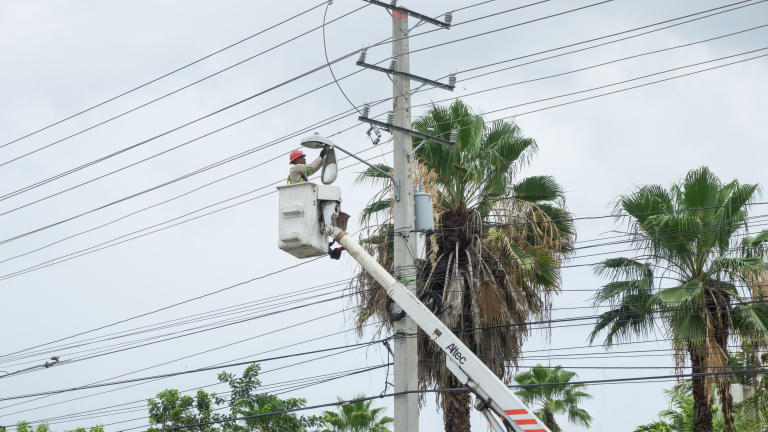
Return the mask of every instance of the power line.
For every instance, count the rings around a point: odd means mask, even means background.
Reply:
[[[0,277],[0,281],[18,276],[67,261],[105,249],[152,234],[214,214],[264,197],[276,193],[276,191],[272,191],[213,211],[188,219],[133,237],[115,243],[111,243],[124,237],[159,226],[197,212],[203,210],[199,209],[179,217],[127,234],[92,247],[62,256],[54,260],[50,260],[43,263],[14,272]],[[255,190],[238,196],[224,200],[215,204],[204,207],[206,208],[250,194],[256,191]],[[257,189],[257,191],[282,182],[281,180]],[[344,167],[347,168],[358,164],[360,162]],[[108,244],[105,246],[101,245]]]
[[[4,200],[37,187],[85,168],[91,165],[102,161],[149,142],[194,123],[237,105],[274,89],[280,87],[297,79],[308,75],[318,71],[335,63],[352,56],[360,52],[360,50],[356,50],[333,61],[327,62],[327,64],[316,68],[308,72],[262,92],[231,105],[190,122],[149,139],[132,146],[123,149],[115,153],[73,169],[69,171],[61,173],[53,177],[17,190],[2,196],[0,196],[0,201]],[[148,103],[121,114],[106,121],[89,128],[81,131],[75,134],[42,148],[46,148],[57,143],[84,132],[93,128],[122,116],[128,113],[136,110],[181,90],[199,82],[212,76],[209,76],[171,93],[165,95]],[[290,100],[276,105],[269,109],[255,114],[257,115],[304,96],[329,85],[334,82],[323,85]],[[165,151],[153,156],[128,166],[129,167],[160,155],[195,141],[203,137],[198,138],[181,145]],[[329,24],[355,12],[370,5],[364,5],[364,6],[346,14],[329,22]],[[497,14],[493,14],[478,18],[472,20],[474,21],[494,16]],[[360,72],[363,70],[359,70],[340,79],[344,79]],[[244,61],[218,72],[215,75],[244,62]],[[392,38],[387,38],[375,45],[378,46]],[[32,204],[59,194],[58,193],[32,203]],[[325,27],[320,25],[309,32]],[[291,40],[295,40],[297,38],[309,33],[308,31]],[[23,206],[10,211],[16,210],[27,206]],[[71,188],[63,191],[63,193],[74,188]],[[41,148],[31,153],[33,153],[43,149]],[[2,215],[8,213],[0,213],[0,217]],[[240,122],[237,122],[229,126],[231,126]],[[115,171],[107,175],[117,172],[118,171]],[[6,162],[7,163],[12,162],[13,160]],[[251,119],[252,116],[246,117]],[[119,171],[128,167],[117,170]],[[335,76],[334,77],[334,81],[336,81]],[[0,164],[0,165],[1,166],[6,163]],[[258,55],[264,54],[263,52]],[[202,137],[206,136],[210,134],[207,134]],[[250,60],[250,58],[246,60],[245,61]],[[98,178],[105,177],[102,176]],[[91,183],[89,182],[83,184]],[[486,3],[484,2],[479,4]],[[25,155],[20,157],[27,156]]]
[[[96,396],[106,393],[114,392],[119,390],[144,384],[152,381],[143,381],[138,383],[114,389],[75,398],[28,409],[5,414],[0,414],[0,417],[26,412],[74,401]],[[321,336],[263,351],[246,356],[228,360],[231,361],[236,361],[245,359],[255,355],[260,355],[276,351],[309,343],[354,330],[345,330],[334,333],[328,334]],[[293,366],[329,357],[337,354],[331,354],[324,356],[292,364]],[[2,407],[2,409],[26,403],[45,398],[50,396],[43,396],[39,398]],[[261,373],[263,374],[288,367],[290,366],[284,366],[279,368],[275,368]],[[221,383],[217,382],[203,387],[207,387],[220,384]],[[379,324],[377,323],[373,323],[362,326],[364,327]],[[192,391],[200,388],[199,386],[185,391]],[[150,368],[145,368],[134,372],[145,370]],[[226,363],[217,363],[218,366]],[[113,379],[118,377],[112,377],[108,379]],[[173,361],[184,359],[180,358]],[[343,350],[341,353],[347,352]]]
[[[706,11],[700,12],[690,15],[684,16],[686,17],[699,14],[713,10],[720,9],[718,8],[714,8],[716,9],[711,9]],[[662,22],[662,23],[672,21],[683,18],[685,17],[679,17],[681,18],[676,18],[671,20],[663,21]],[[740,8],[735,8],[730,10],[719,12],[718,14],[727,12]],[[715,14],[713,14],[708,16],[699,18],[697,19],[701,19],[706,18],[710,16],[717,15]],[[639,27],[642,28],[648,27],[659,24],[657,23],[658,24],[647,25],[649,26]],[[70,188],[61,192],[59,193],[65,192],[74,188]],[[632,29],[634,30],[630,30],[620,33],[625,33],[629,31],[633,31],[638,29]],[[84,184],[90,183],[90,181],[87,182],[82,184],[78,185],[81,186]],[[186,176],[179,179],[173,181],[176,181],[185,178],[186,178]],[[347,76],[343,78],[345,78],[354,74],[355,73],[348,75]],[[157,187],[161,187],[167,184],[168,183],[164,184]],[[53,196],[58,195],[58,193],[48,197],[49,199],[49,197]],[[113,173],[118,171],[112,171],[114,172],[107,174],[108,175]],[[744,3],[742,2],[737,2],[739,3],[735,3],[733,4]],[[683,23],[678,23],[680,24],[676,24],[676,25],[685,24]],[[128,167],[126,167],[119,170],[117,170],[119,171],[126,168]],[[730,6],[732,5],[728,5],[726,6],[722,6],[725,7]],[[96,179],[105,177],[103,176],[102,176]],[[18,210],[19,208],[16,209],[11,211],[13,211]],[[93,211],[98,210],[101,208],[98,208]],[[128,166],[131,166],[136,165],[134,164],[130,165]],[[638,35],[634,36],[631,37],[633,37],[640,36]],[[134,196],[132,196],[128,198],[132,198]],[[192,175],[196,174],[197,173],[193,173]],[[27,206],[22,206],[24,207],[19,207],[22,208]],[[151,189],[149,190],[155,190],[153,189],[155,188]],[[745,6],[740,6],[743,7],[747,7]],[[662,30],[663,29],[658,29],[658,30]],[[557,49],[561,49],[559,48],[554,48]],[[763,0],[761,1],[765,1],[767,0]],[[750,6],[752,5],[748,5],[746,6]],[[581,42],[579,43],[583,43],[585,42]],[[232,124],[229,126],[233,125],[235,124]],[[217,166],[219,163],[216,164],[216,165]],[[215,132],[219,131],[217,130],[218,131],[213,131]],[[177,147],[174,148],[178,148],[178,145]],[[39,202],[39,199],[38,201],[35,202]],[[656,31],[658,31],[657,30],[653,30]],[[210,134],[205,135],[206,136]],[[190,142],[185,143],[186,144]],[[43,198],[46,199],[48,199],[47,198]],[[613,35],[608,35],[611,36]],[[604,36],[607,37],[609,36]],[[200,172],[202,171],[197,171]],[[691,21],[693,21],[692,19]],[[690,22],[689,20],[688,22]],[[603,36],[602,38],[604,38]],[[600,39],[599,37],[598,39]],[[550,49],[549,51],[551,51]],[[497,62],[496,64],[498,64]],[[243,120],[245,120],[244,118]],[[228,125],[227,127],[229,127]],[[219,130],[221,130],[220,128]],[[241,157],[240,155],[239,157]],[[222,162],[224,162],[223,160]],[[95,178],[94,180],[96,180]],[[78,187],[77,185],[76,187]],[[146,190],[145,192],[147,192]],[[5,214],[4,212],[3,214]],[[1,242],[0,244],[2,244]]]
[[[334,347],[286,355],[229,364],[205,367],[192,370],[188,370],[126,380],[115,381],[104,383],[94,384],[50,391],[33,393],[22,395],[4,397],[0,398],[0,401],[4,401],[28,398],[38,396],[57,394],[68,392],[115,385],[170,377],[212,370],[222,367],[230,367],[246,365],[295,357],[341,350],[341,349],[358,348],[380,343],[391,338],[368,342]]]
[[[489,113],[501,111],[517,107],[549,100],[573,95],[596,90],[637,80],[685,68],[708,63],[755,52],[768,49],[768,47],[755,50],[711,60],[684,66],[663,71],[597,87],[589,89],[537,100],[490,111]],[[607,93],[602,95],[598,95],[583,99],[577,101],[581,101],[612,94],[618,92],[641,87],[706,71],[764,57],[766,55],[762,55],[751,58],[706,69],[697,71],[682,75],[648,83]],[[107,206],[112,205],[123,200],[137,196],[133,195],[90,211],[79,215],[30,232],[13,237],[0,242],[2,244],[60,224],[81,216],[88,213],[99,210]],[[517,116],[552,108],[554,107],[548,107],[521,114],[517,114]],[[575,100],[567,103],[554,106],[555,107],[570,104],[576,102]],[[150,189],[151,191],[166,184]],[[149,190],[142,192],[143,194]]]
[[[74,137],[145,107],[168,97],[190,87],[222,73],[233,68],[274,50],[317,30],[320,27],[316,27],[246,59],[236,63],[175,90],[131,109],[94,125],[46,145],[37,149],[1,163],[0,167],[18,160],[60,143]],[[26,188],[18,190],[9,194],[0,196],[0,201],[31,189],[40,185],[39,183]],[[329,24],[339,20],[364,8],[370,5],[365,5],[333,20]],[[254,96],[245,100],[248,100],[280,87],[285,84],[280,84]],[[191,123],[186,124],[180,127],[185,127],[208,116],[198,119]],[[228,109],[245,101],[244,100],[225,108]],[[162,134],[147,141],[150,141],[166,134]],[[210,114],[212,115],[224,110],[224,109]],[[69,175],[68,173],[59,176]],[[49,181],[44,181],[43,185]],[[87,112],[87,110],[80,113]]]
[[[288,392],[359,374],[369,372],[391,365],[392,363],[351,369],[289,380],[259,386],[258,389],[261,392],[267,391],[271,394],[277,395]],[[50,424],[58,424],[73,421],[79,421],[103,417],[105,416],[126,414],[134,412],[146,411],[146,407],[134,407],[116,408],[120,406],[133,405],[140,403],[146,403],[146,398],[138,401],[114,405],[97,409],[94,409],[27,422],[33,424],[45,423]],[[230,394],[232,392],[216,392],[217,396]],[[120,423],[142,419],[143,420],[147,417],[144,416],[137,419],[125,420]],[[5,426],[10,429],[16,427],[14,425]],[[224,409],[230,408],[225,405]]]
[[[523,59],[559,50],[624,34],[687,18],[745,3],[749,4],[736,7],[701,17],[653,30],[588,47],[540,59],[511,67],[514,68],[533,63],[592,49],[649,34],[722,14],[763,3],[768,0],[760,0],[755,2],[752,0],[744,0],[714,8],[646,25],[639,27],[586,40],[538,52],[512,58],[458,71],[456,75],[464,73]],[[472,77],[471,79],[509,69],[505,68],[499,70],[486,73]]]
[[[267,28],[198,59],[194,61],[160,76],[136,87],[108,99],[102,102],[39,129],[4,144],[0,146],[1,148],[22,140],[85,113],[90,111],[98,107],[122,97],[178,72],[222,52],[251,39],[312,11],[324,5],[326,2],[324,1],[297,14]]]

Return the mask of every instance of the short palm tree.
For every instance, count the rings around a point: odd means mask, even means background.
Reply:
[[[329,411],[324,411],[324,423],[332,428],[330,429],[326,428],[321,432],[390,432],[387,426],[395,421],[390,417],[380,417],[385,408],[375,408],[371,409],[372,400],[367,401],[357,401],[339,405],[337,412]],[[366,395],[358,395],[353,399],[362,399]],[[343,399],[339,397],[341,403]]]
[[[519,374],[514,378],[518,385],[524,387],[515,393],[528,405],[537,408],[533,413],[553,432],[560,432],[561,430],[555,419],[555,415],[566,415],[570,424],[589,428],[592,418],[589,413],[578,405],[593,397],[583,390],[587,387],[583,384],[570,384],[571,380],[577,377],[577,373],[564,370],[559,366],[549,368],[539,364],[529,371]]]
[[[659,420],[653,422],[649,424],[637,427],[633,432],[690,432],[694,430],[694,402],[692,394],[692,387],[690,381],[686,381],[670,390],[663,390],[669,402],[669,408],[659,413]],[[725,422],[723,414],[717,407],[713,407],[712,429],[716,432],[723,432]],[[749,423],[745,422],[737,415],[733,426],[735,431],[740,432],[756,432],[761,429],[753,429]]]
[[[437,229],[427,242],[427,258],[403,277],[417,279],[419,295],[429,291],[439,294],[448,310],[439,317],[450,328],[507,383],[511,382],[510,365],[515,365],[528,331],[523,324],[531,318],[541,318],[548,313],[552,297],[560,288],[560,266],[571,249],[574,235],[573,225],[565,208],[563,190],[552,177],[540,175],[517,180],[516,175],[535,153],[537,146],[534,140],[524,135],[513,121],[498,121],[488,124],[460,100],[447,107],[435,106],[412,124],[417,131],[448,139],[453,129],[458,131],[457,144],[451,148],[432,142],[423,143],[416,153],[415,168],[427,191],[433,195]],[[359,181],[384,185],[362,214],[363,222],[369,224],[367,247],[383,266],[393,270],[392,252],[391,193],[386,178],[371,168],[360,175]],[[444,365],[444,354],[426,338],[420,338],[419,345],[421,387],[451,388],[460,385]],[[391,330],[392,325],[385,310],[386,294],[364,271],[358,275],[356,287],[359,297],[358,329],[362,329],[369,318],[376,316],[385,323],[380,330]],[[470,398],[467,393],[437,393],[442,401],[446,431],[469,431]],[[481,331],[487,326],[509,326],[503,331]],[[380,165],[385,172],[392,168]],[[415,139],[414,147],[423,142]]]
[[[608,306],[609,310],[601,314],[591,335],[591,342],[604,332],[604,345],[609,346],[618,341],[647,336],[660,326],[671,340],[680,366],[690,359],[693,374],[702,374],[692,379],[693,411],[696,432],[712,432],[711,374],[728,364],[728,345],[731,338],[764,343],[768,337],[768,305],[762,291],[768,268],[762,249],[768,239],[768,232],[764,231],[755,237],[746,237],[749,204],[758,194],[757,184],[741,184],[736,180],[724,184],[705,166],[689,172],[684,179],[667,190],[657,185],[645,186],[619,198],[615,207],[616,218],[627,221],[631,246],[639,255],[629,258],[610,258],[595,266],[595,273],[612,281],[596,292],[594,306]],[[729,390],[729,375],[716,375],[717,389],[724,406],[724,432],[733,432],[732,401]],[[662,280],[671,287],[660,287]]]

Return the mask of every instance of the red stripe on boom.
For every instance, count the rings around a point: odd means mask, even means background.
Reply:
[[[522,420],[514,420],[516,424],[520,425],[537,424],[537,420],[533,419],[524,419]]]
[[[505,410],[505,413],[509,415],[515,415],[528,414],[528,411],[524,409],[516,409],[512,410]]]

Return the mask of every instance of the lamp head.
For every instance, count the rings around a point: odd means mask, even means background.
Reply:
[[[315,149],[320,149],[326,146],[333,146],[333,142],[325,137],[321,136],[317,133],[304,137],[301,141],[301,146],[308,148]]]

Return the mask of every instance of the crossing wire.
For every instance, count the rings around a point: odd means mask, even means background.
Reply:
[[[0,277],[0,282],[4,280],[12,278],[34,271],[64,262],[109,248],[153,234],[186,223],[239,206],[276,193],[276,191],[272,191],[213,211],[188,219],[133,237],[114,243],[112,242],[124,237],[162,225],[185,216],[181,216],[131,233],[83,250],[60,257],[58,260],[50,260],[35,266],[9,274]],[[263,189],[282,182],[278,181],[258,189]],[[218,203],[214,205],[240,197],[238,196]],[[241,195],[241,196],[256,192],[253,191]],[[188,213],[191,214],[201,210],[201,209]],[[358,163],[345,167],[346,168],[359,164]],[[108,244],[105,246],[101,245]]]
[[[284,82],[234,103],[213,112],[138,143],[124,148],[118,151],[64,172],[39,182],[9,193],[0,197],[0,201],[30,190],[78,171],[85,168],[138,147],[152,141],[231,108],[280,87],[316,72],[336,63],[359,53],[360,49],[348,54]],[[456,40],[420,49],[412,52],[418,52],[458,42],[493,33],[499,31],[556,17],[614,1],[615,0],[605,0],[594,4],[551,15],[525,22],[487,32],[482,33]],[[321,88],[334,83],[334,80],[329,83],[319,88]],[[360,70],[349,75],[354,75],[364,70]],[[319,89],[318,88],[305,94],[313,92]],[[8,213],[0,213],[0,216]],[[494,16],[493,14],[487,17]],[[11,211],[18,210],[18,208]]]
[[[693,45],[723,38],[762,28],[763,28],[767,25],[759,26],[731,33],[691,43],[680,45],[673,47],[653,51],[640,54],[634,56],[626,57],[609,62],[591,66],[559,74],[542,77],[537,78],[520,82],[514,83],[479,91],[469,94],[472,95],[477,94],[504,87],[530,82],[546,79],[576,72],[617,62],[642,56],[670,50]],[[277,159],[280,156],[278,156],[255,166],[260,166],[270,161]],[[11,259],[26,255],[30,252],[1,261],[0,263],[7,261]],[[236,175],[243,172],[248,170],[243,170],[235,174],[225,177],[226,178]],[[441,102],[454,99],[456,98],[450,98],[442,100],[436,101]],[[210,184],[223,180],[221,179],[212,182],[208,184]],[[49,246],[59,242],[55,242],[48,245]],[[179,196],[183,196],[187,194],[183,194]],[[42,248],[35,250],[36,251],[42,249]],[[468,96],[467,94],[462,97]],[[201,188],[207,186],[207,185],[201,187]],[[88,230],[87,233],[92,230]],[[466,81],[467,79],[461,80]],[[741,7],[746,7],[745,5]],[[535,61],[540,61],[539,59]],[[169,200],[164,202],[171,201]],[[152,206],[147,208],[154,207]],[[195,190],[199,190],[199,188]],[[117,219],[119,220],[123,218]],[[105,224],[104,226],[109,224]],[[48,247],[45,246],[43,248]]]
[[[115,171],[109,173],[92,180],[70,188],[55,194],[34,202],[32,204],[73,189],[75,188],[99,179],[117,172],[134,165],[137,164],[135,163],[128,166]],[[194,172],[165,184],[159,186],[157,187],[161,187],[173,182],[186,178],[190,175],[194,175],[198,173],[219,165],[219,164],[234,160],[230,158],[229,160],[223,160],[196,172]],[[171,149],[158,154],[147,159],[142,160],[137,163],[140,163],[147,160],[164,153],[190,143],[206,136],[211,135],[207,134],[203,136],[191,141],[189,141],[179,146],[175,147]],[[686,16],[664,21],[661,22],[664,23],[699,14],[715,10],[721,8],[714,8],[716,9],[711,9],[693,14],[687,15]],[[752,4],[724,11],[719,12],[714,14],[699,18],[699,19],[707,18],[718,14],[723,13],[729,12],[734,10],[753,5],[757,3]],[[249,116],[237,122],[231,124],[215,131],[210,134],[217,132],[252,117],[253,116]],[[237,155],[233,158],[238,158],[251,153],[252,151],[244,152],[244,154]],[[612,34],[614,35],[610,35],[594,39],[588,40],[593,41],[599,39],[616,35],[617,34]],[[361,71],[356,72],[341,78],[342,79],[351,76]],[[659,24],[653,24],[644,26],[639,28],[645,28]],[[624,33],[636,30],[638,29],[633,29],[624,32],[616,33],[619,34]],[[10,211],[14,211],[27,206],[30,204],[23,206]],[[683,23],[675,24],[677,25],[684,24],[688,22],[694,21],[696,20],[691,20]],[[550,50],[544,51],[542,52],[547,52],[558,49],[562,49],[561,48],[557,48]],[[538,54],[540,53],[536,53],[523,57],[527,57]],[[312,91],[319,90],[317,89],[321,88],[326,86],[321,86]],[[577,44],[588,42],[588,41],[578,42]],[[762,0],[758,3],[761,3],[768,0]],[[595,47],[589,47],[584,49],[590,49]],[[735,4],[744,3],[739,1],[738,3],[733,3]],[[728,7],[732,5],[727,5],[722,7]],[[636,35],[631,37],[641,36],[640,35]],[[98,208],[93,211],[101,209],[102,208]],[[136,196],[136,195],[128,197],[129,198]],[[666,28],[673,27],[671,26],[665,27]],[[254,149],[254,151],[258,151],[258,149]],[[569,54],[570,53],[566,53],[562,55]],[[0,215],[6,214],[5,212]],[[147,191],[141,192],[146,193]],[[332,82],[328,84],[329,86]],[[573,44],[568,46],[575,45]],[[149,190],[155,190],[154,189]]]
[[[230,367],[247,365],[296,357],[342,350],[343,349],[356,348],[356,349],[380,343],[391,338],[392,337],[373,341],[327,348],[260,359],[255,359],[243,362],[204,367],[191,370],[186,370],[138,378],[100,383],[49,391],[32,393],[12,396],[0,397],[0,401],[5,401],[28,398],[38,396],[50,395],[115,385],[171,377],[196,373],[213,370],[223,367]]]
[[[282,381],[275,383],[262,385],[257,388],[261,392],[268,391],[270,395],[278,395],[338,379],[344,378],[362,373],[370,372],[393,364],[386,364],[369,366],[289,380]],[[142,411],[146,412],[146,407],[128,407],[127,405],[146,404],[147,400],[143,399],[138,401],[113,405],[105,407],[36,420],[28,421],[29,424],[36,424],[45,423],[50,425],[55,424],[93,419],[113,415],[119,415]],[[119,423],[146,419],[146,415],[136,419],[124,420]],[[216,392],[217,396],[231,395],[231,391],[226,392]],[[7,425],[8,430],[13,430],[16,425]],[[306,385],[297,386],[296,383],[305,383]],[[224,409],[230,408],[225,405]]]
[[[489,114],[522,106],[593,91],[642,79],[690,67],[701,65],[755,52],[762,51],[768,48],[768,47],[745,52],[712,60],[692,64],[634,78],[613,83],[588,89],[527,102],[490,111],[485,114]],[[553,106],[501,118],[502,119],[528,114],[595,98],[617,93],[683,77],[732,65],[765,57],[765,55],[761,55],[755,57],[697,71],[636,86],[622,89],[604,94],[590,97]],[[77,218],[92,212],[97,211],[125,200],[169,184],[171,182],[166,183],[97,208],[85,213],[74,216],[32,231],[9,238],[0,242],[2,244],[12,241],[61,224]],[[189,176],[187,175],[172,181],[173,182]],[[9,213],[7,212],[0,215]]]
[[[260,355],[321,340],[333,336],[356,330],[344,330],[334,333],[312,338],[275,348],[263,351],[250,355],[228,360],[231,361],[239,361],[256,355]],[[2,417],[43,408],[92,397],[148,383],[154,381],[144,381],[139,383],[76,398],[49,404],[5,414],[0,413],[0,417]],[[177,359],[135,371],[134,373],[181,360],[187,357],[183,357]],[[4,409],[9,407],[23,404],[48,397],[50,396],[43,396],[39,398],[2,407]],[[288,366],[284,366],[279,368],[272,369],[261,374],[268,373],[272,371],[286,368]],[[293,364],[297,365],[313,361],[317,359],[312,359]],[[365,327],[380,324],[376,322],[362,326]],[[208,387],[221,384],[218,382],[203,387]],[[195,387],[185,391],[194,391],[201,387]],[[319,359],[325,358],[336,354],[330,354]],[[114,379],[121,376],[114,376],[107,379]],[[220,366],[226,362],[216,364]],[[189,357],[199,354],[197,353]]]
[[[81,134],[110,122],[166,98],[183,90],[189,88],[206,80],[247,62],[296,40],[317,30],[320,27],[316,27],[259,53],[216,72],[161,96],[101,122],[32,151],[26,153],[1,163],[0,167],[8,164],[70,139]],[[38,183],[8,194],[0,196],[0,201],[38,186]],[[330,24],[354,13],[368,6],[365,5],[327,23]],[[247,100],[273,90],[283,85],[279,85],[270,89],[263,93],[253,96]],[[68,118],[72,118],[87,111],[96,107],[94,107]],[[152,138],[151,140],[158,138],[165,135],[165,134]],[[194,123],[208,116],[195,120]],[[245,101],[239,101],[236,105]],[[230,109],[232,105],[224,109]],[[181,127],[187,127],[190,123]],[[48,183],[45,180],[42,184]],[[97,106],[103,105],[105,102]],[[60,123],[66,120],[66,119],[59,122]],[[37,132],[47,129],[45,128]],[[218,113],[219,111],[210,115]],[[115,98],[109,100],[117,99]]]
[[[67,347],[58,347],[50,348],[50,351],[46,351],[41,353],[31,353],[34,354],[46,354],[54,352],[53,350],[61,349],[66,348],[82,347],[84,345],[81,343],[77,343]],[[686,234],[676,229],[674,230],[670,230],[666,235],[662,236],[656,236],[660,238],[665,237],[678,237]],[[691,243],[697,240],[690,240],[688,241],[684,241],[678,242],[678,244]],[[611,251],[606,253],[615,253],[627,251],[626,249],[622,251]],[[768,215],[764,215],[760,216],[756,216],[753,218],[764,217]],[[712,230],[709,232],[716,232],[719,230]],[[575,258],[584,258],[584,256],[579,256]],[[510,261],[508,260],[500,260],[500,262]],[[301,290],[303,292],[311,289],[307,289]],[[731,207],[729,206],[718,206],[721,207]],[[0,356],[0,358],[6,357],[8,356]],[[739,248],[731,249],[732,250],[736,250]],[[2,362],[6,362],[9,360],[5,360]],[[754,223],[752,226],[755,227]],[[595,265],[593,264],[587,264],[590,265]],[[578,249],[577,247],[573,249]],[[556,310],[555,308],[551,310]]]
[[[281,25],[285,24],[326,4],[324,1],[265,29],[200,58],[138,86],[110,98],[102,102],[34,131],[4,144],[0,145],[0,149],[29,137],[90,111],[98,107],[120,98],[160,80],[181,71],[213,56],[234,47]]]

